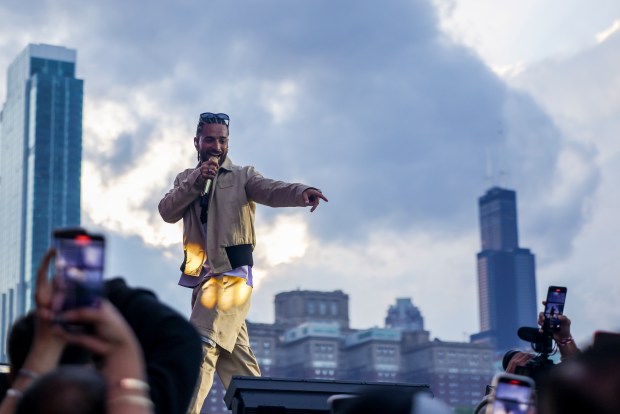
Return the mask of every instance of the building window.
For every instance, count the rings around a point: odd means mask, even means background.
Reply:
[[[316,310],[316,306],[314,301],[308,301],[307,304],[307,310],[308,314],[312,315],[315,314]]]
[[[337,316],[338,314],[338,306],[336,302],[332,302],[330,305],[331,311],[331,315],[333,316]]]

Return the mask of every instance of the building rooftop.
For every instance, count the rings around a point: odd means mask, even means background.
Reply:
[[[346,336],[345,341],[345,346],[349,347],[357,345],[366,342],[374,340],[387,341],[400,342],[401,338],[401,331],[397,329],[383,328],[372,328],[365,330],[351,334]]]
[[[62,61],[75,63],[76,61],[77,51],[74,49],[70,49],[65,47],[43,44],[29,44],[27,48],[27,52],[31,57]]]
[[[283,340],[284,343],[289,343],[308,337],[321,337],[340,338],[340,328],[337,323],[319,322],[307,322],[288,330],[284,333]]]

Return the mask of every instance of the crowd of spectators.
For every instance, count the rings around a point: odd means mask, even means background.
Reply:
[[[54,253],[51,249],[43,259],[37,273],[34,309],[13,324],[7,345],[10,368],[8,379],[9,386],[0,404],[0,414],[24,413],[35,414],[136,413],[181,414],[186,412],[196,383],[202,351],[201,339],[194,327],[182,316],[161,302],[148,290],[129,287],[122,278],[106,280],[100,306],[72,309],[59,315],[52,311],[54,284],[47,274]],[[571,412],[608,414],[620,413],[620,334],[600,332],[595,334],[592,344],[582,352],[572,339],[570,319],[562,314],[560,318],[560,329],[552,333],[553,342],[561,357],[560,362],[545,370],[545,375],[536,377],[536,389],[525,413],[554,414]],[[409,414],[414,413],[451,413],[450,407],[425,395],[403,395],[370,390],[365,394],[330,399],[331,411],[336,414],[352,414],[385,412]],[[505,372],[518,375],[537,356],[530,352],[514,352],[505,362]],[[474,410],[475,414],[491,414],[492,387],[488,387],[488,394]],[[58,323],[60,317],[64,324],[76,324],[89,329],[74,331]],[[541,312],[538,323],[544,327],[544,316]]]
[[[487,386],[487,394],[474,410],[474,414],[564,414],[568,413],[609,414],[620,413],[620,334],[609,332],[596,332],[591,343],[582,351],[577,347],[571,333],[571,321],[566,315],[559,315],[560,325],[558,330],[549,333],[552,340],[553,352],[559,351],[560,361],[555,364],[549,359],[549,365],[541,363],[541,355],[531,352],[516,351],[510,352],[504,360],[505,373],[512,375],[528,375],[536,379],[534,391],[528,404],[511,404],[515,407],[520,405],[515,411],[508,409],[498,411],[493,407],[494,387]],[[369,390],[368,392],[356,397],[332,399],[332,412],[336,414],[367,414],[383,412],[410,414],[425,413],[447,413],[453,411],[434,400],[428,400],[428,396],[418,395],[410,396]],[[544,334],[545,319],[543,312],[539,316],[540,333]]]
[[[512,352],[508,359],[504,358],[505,372],[511,374],[523,374],[528,365],[537,366],[536,375],[528,374],[536,380],[536,386],[528,408],[522,413],[533,414],[586,413],[607,414],[620,413],[620,334],[609,332],[598,332],[594,334],[592,342],[583,352],[578,348],[571,334],[571,320],[565,315],[559,315],[560,329],[551,333],[555,350],[559,351],[560,357],[559,363],[546,366],[532,363],[541,356],[531,352]],[[491,414],[490,403],[494,397],[494,390],[488,386],[487,395],[474,410],[474,414]],[[543,333],[544,314],[540,312],[538,323]]]
[[[87,307],[70,310],[58,316],[52,310],[54,285],[47,272],[55,252],[49,251],[43,259],[37,273],[35,297],[35,309],[16,322],[10,332],[7,346],[9,359],[9,387],[0,406],[0,414],[23,413],[36,414],[137,413],[180,414],[185,413],[193,392],[198,373],[198,365],[202,352],[200,336],[187,319],[159,301],[151,291],[128,287],[123,279],[117,278],[105,281],[103,298],[99,307]],[[58,323],[59,318],[67,325],[89,327],[79,331],[67,329]]]

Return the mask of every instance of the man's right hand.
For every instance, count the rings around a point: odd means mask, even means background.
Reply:
[[[206,161],[202,162],[200,166],[201,176],[204,180],[210,179],[214,179],[217,174],[219,167],[219,162],[217,157],[213,156]]]

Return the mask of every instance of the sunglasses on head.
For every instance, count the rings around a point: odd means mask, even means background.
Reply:
[[[220,120],[227,126],[229,126],[229,123],[230,119],[228,115],[223,113],[218,113],[216,114],[208,112],[207,112],[200,114],[200,122],[209,123],[221,123],[217,121]]]

